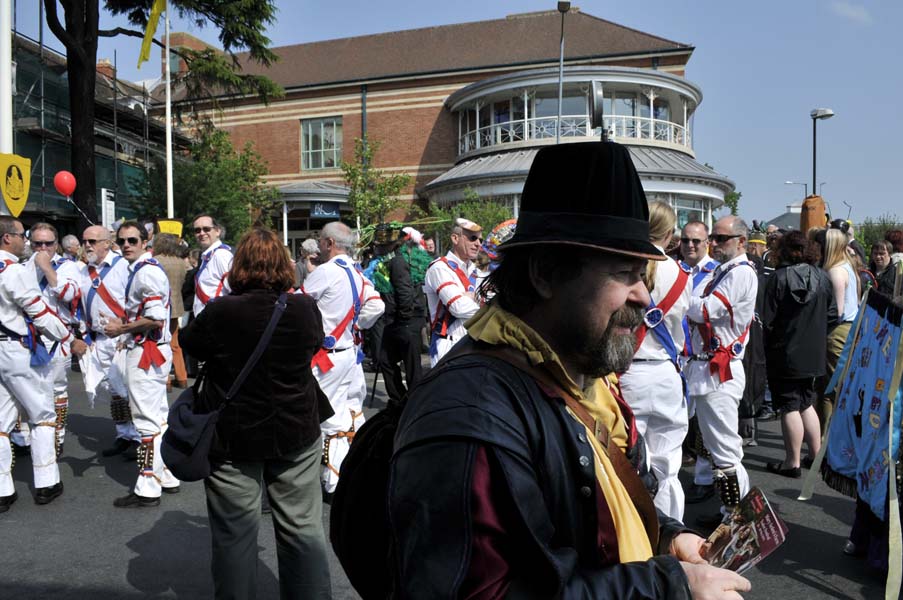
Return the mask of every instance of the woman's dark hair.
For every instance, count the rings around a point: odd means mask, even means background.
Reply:
[[[484,295],[488,292],[495,293],[494,301],[498,301],[502,308],[518,316],[522,316],[542,300],[533,284],[530,272],[530,261],[536,261],[539,272],[547,274],[549,283],[553,285],[563,284],[579,277],[590,255],[598,255],[599,251],[572,245],[554,244],[537,244],[539,245],[519,246],[503,251],[499,265],[480,286],[479,294]]]
[[[793,230],[784,235],[778,242],[778,251],[781,264],[792,265],[808,262],[807,255],[810,246],[817,246],[808,240],[807,235],[801,231]]]
[[[884,239],[890,243],[893,249],[893,252],[898,253],[903,252],[903,230],[896,229],[887,231]]]
[[[255,227],[241,238],[237,246],[229,275],[229,284],[234,294],[253,289],[264,289],[282,292],[291,289],[294,283],[295,271],[280,240],[273,231],[260,227]]]

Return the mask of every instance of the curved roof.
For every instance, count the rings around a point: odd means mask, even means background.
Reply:
[[[428,193],[444,186],[462,186],[482,180],[495,179],[526,178],[538,149],[535,148],[480,156],[464,161],[427,184],[423,189]],[[627,146],[640,177],[702,180],[726,192],[733,191],[734,185],[732,181],[681,152],[662,148],[635,146]]]
[[[349,191],[347,187],[326,182],[316,181],[303,181],[282,185],[277,188],[285,201],[330,201],[343,203],[347,202]]]

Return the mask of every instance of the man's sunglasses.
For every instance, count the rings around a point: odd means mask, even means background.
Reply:
[[[126,238],[116,238],[116,244],[121,247],[126,245],[126,243],[131,246],[138,246],[141,240],[139,237],[130,237]]]
[[[7,235],[12,235],[21,237],[23,239],[27,238],[26,237],[26,233],[24,232],[7,232]]]
[[[55,245],[57,241],[38,241],[32,240],[31,243],[32,246],[37,248],[46,247],[51,247]]]
[[[681,237],[680,240],[681,243],[686,244],[699,245],[705,243],[708,239],[700,239],[685,237]]]
[[[460,234],[463,235],[468,241],[473,242],[477,241],[481,242],[483,241],[479,234]]]
[[[82,242],[85,245],[95,245],[101,242],[108,242],[111,240],[107,239],[83,239]]]
[[[729,235],[724,234],[720,234],[716,235],[713,235],[709,238],[719,244],[722,244],[732,239],[742,237],[740,234]]]
[[[196,234],[207,233],[211,232],[214,228],[214,227],[209,226],[206,226],[202,227],[195,227],[194,229],[194,233]]]

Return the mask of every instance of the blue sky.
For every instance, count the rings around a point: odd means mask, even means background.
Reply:
[[[903,218],[903,206],[893,182],[903,163],[903,119],[897,110],[903,95],[903,38],[897,29],[903,21],[903,2],[892,0],[761,0],[757,3],[714,0],[648,0],[644,2],[573,1],[583,12],[696,47],[685,76],[703,89],[704,99],[696,114],[694,147],[698,158],[734,180],[741,194],[740,213],[748,219],[769,219],[783,212],[786,205],[803,199],[802,186],[784,185],[787,180],[812,183],[812,126],[809,114],[814,107],[831,107],[837,116],[818,125],[818,180],[835,216],[846,216],[850,204],[854,221],[891,213]],[[359,0],[276,0],[281,13],[268,34],[275,46],[420,27],[497,18],[514,13],[555,9],[555,0],[457,0],[453,2],[382,0],[378,2]],[[155,75],[156,64],[135,70],[140,39],[104,40],[97,56],[111,58],[116,47],[120,76],[134,81]],[[18,0],[17,28],[36,39],[38,30],[36,0]],[[215,31],[174,20],[173,31],[188,31],[215,44]],[[122,24],[102,13],[101,28]],[[48,30],[44,36],[50,46],[63,49]]]

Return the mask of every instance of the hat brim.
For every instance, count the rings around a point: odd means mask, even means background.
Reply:
[[[512,240],[501,245],[497,248],[497,252],[502,254],[507,250],[511,248],[518,247],[540,245],[561,245],[582,247],[618,255],[657,261],[663,261],[668,259],[668,256],[659,251],[655,246],[650,243],[637,243],[638,248],[634,249],[627,249],[588,243],[574,241],[554,240],[540,240],[524,241],[520,242]]]

